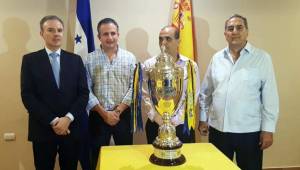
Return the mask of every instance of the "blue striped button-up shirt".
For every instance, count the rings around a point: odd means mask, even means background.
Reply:
[[[203,121],[209,120],[209,125],[223,132],[243,133],[259,131],[263,131],[274,132],[279,112],[279,101],[275,77],[272,63],[270,55],[264,51],[254,47],[248,42],[245,47],[241,50],[239,59],[234,63],[228,47],[220,51],[214,55],[209,66],[203,81],[200,97],[201,113],[199,118]]]
[[[135,69],[136,60],[135,56],[131,53],[125,50],[119,48],[115,57],[111,62],[102,49],[98,49],[93,52],[89,54],[86,60],[86,64],[88,82],[90,89],[90,94],[87,109],[88,110],[92,109],[95,105],[100,104],[107,110],[111,110],[118,104],[123,103],[130,106],[132,98],[132,85],[134,69]]]

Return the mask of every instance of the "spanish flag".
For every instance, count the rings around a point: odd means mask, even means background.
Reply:
[[[191,0],[175,0],[173,8],[174,12],[173,11],[172,21],[172,25],[179,29],[180,33],[180,38],[179,53],[193,60],[195,59],[194,49],[193,34],[193,24],[192,7]]]

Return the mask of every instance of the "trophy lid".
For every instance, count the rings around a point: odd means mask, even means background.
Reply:
[[[160,49],[161,49],[161,53],[158,56],[157,61],[155,65],[155,67],[159,68],[163,70],[169,70],[170,68],[174,68],[174,66],[175,64],[172,56],[166,52],[166,48],[163,44]]]

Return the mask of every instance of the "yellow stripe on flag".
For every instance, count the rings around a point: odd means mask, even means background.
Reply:
[[[193,60],[194,60],[194,51],[193,32],[193,28],[192,17],[193,19],[192,12],[192,8],[190,0],[175,0],[173,8],[174,12],[173,11],[172,21],[172,25],[178,28],[180,32],[180,36],[179,53]]]

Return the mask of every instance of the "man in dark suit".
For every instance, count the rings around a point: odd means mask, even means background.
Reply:
[[[29,114],[29,129],[28,140],[32,141],[35,166],[37,170],[53,170],[57,152],[59,155],[59,162],[62,170],[77,170],[77,165],[79,154],[80,139],[82,132],[82,126],[81,122],[82,118],[86,113],[85,109],[88,101],[89,89],[88,91],[85,69],[81,57],[72,53],[70,53],[61,49],[64,26],[62,20],[56,16],[46,16],[40,20],[40,34],[45,43],[45,48],[41,50],[28,54],[24,55],[22,63],[21,74],[21,94],[23,103]]]

